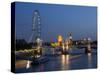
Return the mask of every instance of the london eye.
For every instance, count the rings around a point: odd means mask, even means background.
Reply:
[[[32,18],[32,34],[29,40],[30,43],[30,41],[34,43],[34,41],[35,43],[38,38],[40,39],[41,37],[41,19],[40,14],[38,10],[34,10]]]

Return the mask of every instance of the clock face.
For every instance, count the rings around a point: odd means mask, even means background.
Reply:
[[[72,39],[72,36],[70,36],[69,39]]]

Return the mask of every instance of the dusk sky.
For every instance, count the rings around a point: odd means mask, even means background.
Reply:
[[[89,37],[93,40],[96,40],[97,38],[97,8],[95,7],[84,6],[64,5],[45,4],[26,3],[21,2],[17,2],[16,4],[15,11],[15,18],[16,22],[15,20],[16,30],[16,35],[17,39],[25,39],[27,42],[31,36],[32,32],[32,19],[34,10],[38,10],[40,12],[41,22],[41,27],[42,31],[41,32],[41,36],[44,42],[45,41],[52,41],[50,40],[56,41],[56,39],[58,35],[62,35],[64,39],[68,37],[68,33],[71,32],[72,34],[73,40],[77,40],[85,37]]]

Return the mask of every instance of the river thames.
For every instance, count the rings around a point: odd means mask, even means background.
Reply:
[[[75,47],[69,50],[69,54],[65,55],[59,53],[61,52],[54,49],[55,48],[48,47],[44,47],[43,50],[43,57],[45,57],[49,59],[47,62],[36,65],[32,65],[30,64],[32,61],[24,59],[16,59],[15,69],[16,73],[21,73],[34,72],[38,72],[53,71],[59,71],[66,70],[64,71],[71,70],[88,69],[97,68],[97,49],[92,49],[92,53],[85,54],[84,51],[84,49],[80,49]]]

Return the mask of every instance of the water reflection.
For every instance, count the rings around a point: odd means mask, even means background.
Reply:
[[[72,51],[72,53],[76,52],[80,52],[80,50],[76,48],[71,50],[71,47],[69,50],[69,48],[65,50],[67,50],[71,52],[68,54],[64,54],[66,55],[61,54],[55,55],[58,53],[56,49],[54,48],[44,48],[43,53],[43,54],[47,54],[45,53],[50,54],[55,54],[51,56],[52,55],[43,55],[48,58],[49,58],[49,61],[38,65],[30,65],[31,61],[27,60],[16,60],[16,72],[29,72],[27,71],[33,72],[46,71],[50,71],[63,70],[78,69],[85,68],[83,69],[88,68],[96,68],[96,62],[97,58],[96,60],[96,55],[90,53],[86,54],[81,54],[75,55],[77,54],[71,54]]]
[[[26,69],[30,68],[31,64],[30,66],[31,61],[28,60],[26,65]]]
[[[27,61],[28,60],[17,60],[15,66],[17,68],[22,68],[26,67]]]
[[[71,55],[62,55],[61,57],[61,61],[62,67],[61,65],[62,70],[69,69],[70,61],[69,62],[70,56]]]
[[[55,53],[55,48],[51,48],[53,56]]]
[[[92,66],[92,54],[90,53],[88,53],[88,68],[91,68]]]
[[[40,71],[43,71],[44,69],[44,64],[41,64],[40,67]]]

